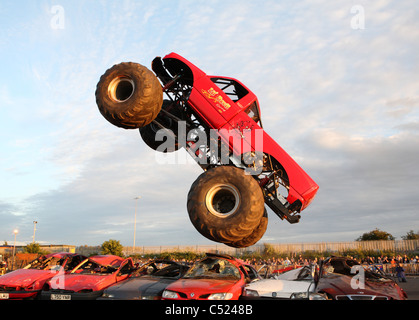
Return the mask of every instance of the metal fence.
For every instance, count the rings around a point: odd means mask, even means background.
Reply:
[[[401,264],[403,268],[406,275],[418,275],[419,273],[419,263],[407,263],[405,264]],[[382,265],[375,265],[376,267],[380,269],[386,274],[391,276],[395,276],[395,265],[391,264],[384,264]]]
[[[377,241],[361,241],[339,242],[302,243],[282,244],[269,244],[274,251],[282,253],[295,253],[311,251],[322,252],[343,252],[351,250],[369,251],[376,252],[389,252],[398,253],[403,252],[403,253],[419,251],[419,240],[379,240]],[[266,245],[259,245],[251,247],[251,251],[261,251],[265,249]]]
[[[222,244],[207,245],[165,246],[150,246],[124,247],[125,254],[144,254],[170,252],[176,251],[183,252],[188,251],[197,253],[214,252],[235,255],[240,255],[244,253],[258,252],[261,253],[268,247],[278,253],[296,254],[309,251],[333,253],[340,252],[340,253],[351,250],[368,251],[380,253],[381,252],[390,252],[395,254],[400,253],[410,253],[417,252],[419,255],[419,240],[379,240],[375,241],[360,241],[338,242],[299,243],[290,243],[286,244],[270,243],[259,244],[241,249],[232,248]]]

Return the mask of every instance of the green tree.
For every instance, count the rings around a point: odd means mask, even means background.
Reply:
[[[263,255],[265,258],[269,258],[274,257],[277,253],[273,245],[267,243],[263,243],[264,248],[263,251]]]
[[[108,255],[106,254],[113,255],[114,255],[122,257],[123,256],[122,249],[123,251],[123,246],[121,245],[119,241],[111,239],[109,240],[104,242],[101,246],[101,254]]]
[[[361,236],[354,241],[361,241],[380,240],[394,240],[394,238],[390,233],[380,230],[377,228],[369,232],[365,233]]]
[[[415,233],[413,230],[410,230],[406,235],[401,237],[403,240],[414,240],[419,239],[419,231]]]
[[[32,243],[27,245],[23,248],[23,252],[26,253],[41,253],[42,251],[40,245],[37,243]]]

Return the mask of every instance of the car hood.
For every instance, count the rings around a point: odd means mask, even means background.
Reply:
[[[389,279],[386,279],[382,281],[376,280],[373,281],[365,279],[365,283],[364,288],[357,287],[355,283],[351,283],[352,277],[347,276],[343,275],[330,275],[320,279],[317,288],[318,291],[323,291],[331,293],[335,295],[362,295],[381,296],[385,296],[391,299],[397,299],[395,300],[405,299],[403,291],[399,290],[398,285],[393,281]]]
[[[61,289],[74,291],[76,292],[85,289],[90,289],[93,291],[97,291],[102,290],[112,284],[116,282],[116,274],[103,275],[87,274],[86,275],[80,274],[67,274],[58,276],[50,280],[50,285],[52,289]]]
[[[45,270],[27,269],[21,269],[8,273],[0,277],[0,285],[4,285],[14,287],[26,287],[36,281],[45,281],[53,277],[58,274],[58,271]]]
[[[314,291],[314,286],[311,281],[296,281],[288,280],[266,279],[262,279],[249,284],[244,288],[247,290],[253,290],[257,291],[259,296],[269,297],[273,297],[290,298],[292,293],[303,292],[307,292],[310,287],[310,291]]]
[[[114,299],[124,299],[128,300],[137,299],[156,299],[160,297],[163,291],[166,287],[178,279],[172,278],[163,278],[148,276],[143,276],[141,277],[136,277],[127,279],[112,286],[106,289],[104,293]]]
[[[193,292],[197,295],[200,295],[210,293],[229,292],[230,288],[236,284],[239,280],[223,279],[180,279],[167,287],[168,290],[176,291],[181,292]]]

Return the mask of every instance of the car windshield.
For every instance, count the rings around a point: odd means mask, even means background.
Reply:
[[[333,273],[351,276],[351,274],[353,275],[354,273],[352,267],[357,266],[361,267],[359,263],[354,260],[349,259],[345,259],[334,258],[326,260],[325,264],[323,268],[323,272],[329,273]]]
[[[152,261],[154,262],[147,263],[142,266],[135,271],[130,277],[140,277],[145,275],[149,275],[159,277],[178,277],[183,274],[187,267],[174,263],[170,262],[158,261]]]
[[[305,266],[293,269],[274,276],[275,279],[294,281],[312,281],[313,279],[313,275],[312,273],[314,266],[310,265],[306,265],[308,266]]]
[[[184,278],[193,278],[197,279],[201,278],[216,279],[231,279],[238,280],[241,278],[239,269],[227,260],[219,258],[207,258],[198,262],[185,274]]]
[[[388,277],[379,270],[380,269],[368,267],[370,268],[367,268],[356,261],[349,259],[330,259],[323,268],[323,275],[326,275],[327,273],[336,274],[340,274],[349,276],[353,276],[358,273],[360,268],[362,268],[364,273],[365,278],[369,280],[375,280],[379,281],[388,280]]]
[[[26,269],[49,270],[59,270],[65,261],[65,258],[61,258],[53,257],[47,258],[43,256],[38,259],[33,261],[27,266],[26,265]]]
[[[304,266],[298,274],[297,279],[295,280],[302,281],[308,281],[306,280],[312,281],[313,279],[312,266]]]
[[[86,259],[84,263],[77,268],[77,269],[73,270],[73,273],[85,274],[104,275],[111,274],[117,271],[119,269],[114,266],[106,265],[102,265],[95,262],[89,259]]]

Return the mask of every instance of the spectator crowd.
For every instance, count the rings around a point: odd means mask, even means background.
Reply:
[[[262,259],[245,259],[245,262],[254,265],[272,265],[288,267],[289,266],[296,266],[307,265],[312,263],[316,263],[320,260],[326,259],[325,257],[317,258],[306,258],[301,255],[297,257],[293,257]],[[405,253],[404,255],[388,256],[379,256],[377,257],[369,256],[359,259],[355,257],[349,257],[358,261],[359,263],[372,265],[373,264],[389,264],[393,265],[402,264],[419,264],[419,256],[414,256],[408,257]]]

